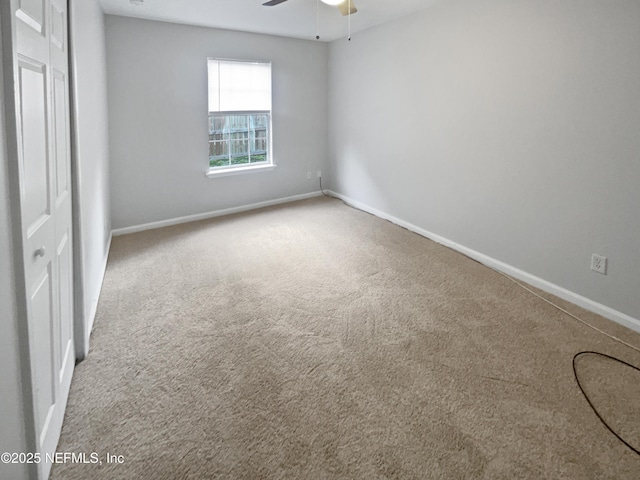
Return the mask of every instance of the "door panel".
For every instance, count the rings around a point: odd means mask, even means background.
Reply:
[[[53,346],[51,342],[54,328],[53,285],[51,279],[51,263],[49,263],[35,285],[30,297],[31,315],[40,320],[37,329],[30,329],[30,339],[32,356],[31,360],[32,366],[33,383],[35,387],[35,416],[37,432],[47,432],[47,425],[51,422],[52,411],[55,405],[55,382],[54,367],[52,363],[53,355]]]
[[[18,0],[18,9],[16,13],[16,16],[32,28],[38,32],[41,33],[43,29],[45,6],[44,1],[40,0]]]
[[[65,15],[64,11],[59,8],[55,3],[52,3],[51,8],[51,41],[58,49],[63,50],[65,49]]]
[[[20,126],[22,134],[22,148],[23,152],[22,167],[24,180],[22,186],[25,201],[23,205],[24,218],[27,229],[31,230],[43,221],[43,216],[50,214],[49,201],[49,179],[48,160],[46,88],[45,66],[34,62],[23,61],[19,65],[19,84],[22,116]]]
[[[69,194],[69,167],[67,159],[68,146],[67,141],[68,135],[66,121],[67,89],[64,74],[56,70],[53,73],[53,112],[54,120],[53,124],[54,132],[54,163],[56,167],[56,203],[58,206],[63,199],[62,197]]]
[[[60,291],[59,314],[59,319],[72,318],[73,310],[72,286],[73,282],[72,269],[71,240],[70,231],[63,235],[62,240],[57,249],[58,276],[57,283]],[[58,337],[59,344],[58,351],[58,369],[57,373],[59,381],[62,381],[67,367],[66,362],[73,361],[73,330],[71,322],[60,321],[60,331]]]

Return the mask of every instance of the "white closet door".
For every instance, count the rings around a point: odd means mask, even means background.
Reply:
[[[67,0],[16,0],[14,6],[16,33],[16,112],[18,131],[21,199],[30,353],[37,449],[43,455],[55,452],[61,428],[74,365],[73,328],[72,225],[71,205],[70,144],[67,15]],[[51,465],[43,461],[39,466],[40,478],[47,478]]]

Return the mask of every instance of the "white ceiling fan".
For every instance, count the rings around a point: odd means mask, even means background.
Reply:
[[[356,13],[358,11],[354,4],[353,0],[320,0],[324,3],[328,5],[336,6],[339,10],[343,16],[344,16]],[[271,0],[262,4],[265,6],[274,6],[282,3],[288,0]]]

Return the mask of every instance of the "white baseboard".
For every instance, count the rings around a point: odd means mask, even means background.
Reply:
[[[76,352],[76,359],[81,362],[88,355],[90,346],[90,337],[97,313],[97,309],[107,267],[108,257],[113,236],[110,231],[102,264],[100,287],[94,299],[92,299],[88,315],[88,316],[82,320],[85,321],[83,332],[82,346],[83,350]]]
[[[112,230],[112,235],[117,236],[165,227],[185,223],[207,219],[266,207],[316,197],[321,196],[323,192],[318,191],[309,193],[275,199],[262,202],[224,209],[192,215],[132,226]]]
[[[510,276],[542,290],[602,316],[633,330],[640,333],[640,320],[561,287],[517,268],[426,230],[355,200],[333,191],[328,191],[329,194],[356,208],[391,222],[461,253],[491,268],[502,272]]]
[[[88,343],[90,337],[97,312],[97,309],[101,292],[102,286],[104,282],[104,278],[106,273],[107,265],[110,248],[113,236],[113,234],[111,231],[108,241],[105,254],[102,265],[102,279],[98,293],[95,298],[92,302],[89,315],[88,322],[88,326],[85,341]]]
[[[82,327],[82,344],[81,349],[76,349],[76,361],[83,361],[89,353],[89,341],[98,310],[98,304],[102,290],[102,286],[104,283],[104,277],[107,271],[107,261],[109,258],[109,252],[111,249],[111,240],[113,239],[113,235],[109,231],[109,237],[107,241],[107,245],[102,263],[102,268],[100,278],[100,288],[99,288],[96,296],[91,301],[91,305],[89,305],[89,311],[88,315],[84,316],[82,320],[84,323]]]

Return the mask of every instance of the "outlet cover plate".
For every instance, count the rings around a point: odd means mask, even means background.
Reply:
[[[606,275],[607,265],[607,257],[601,256],[594,253],[591,258],[591,270],[601,274]]]

